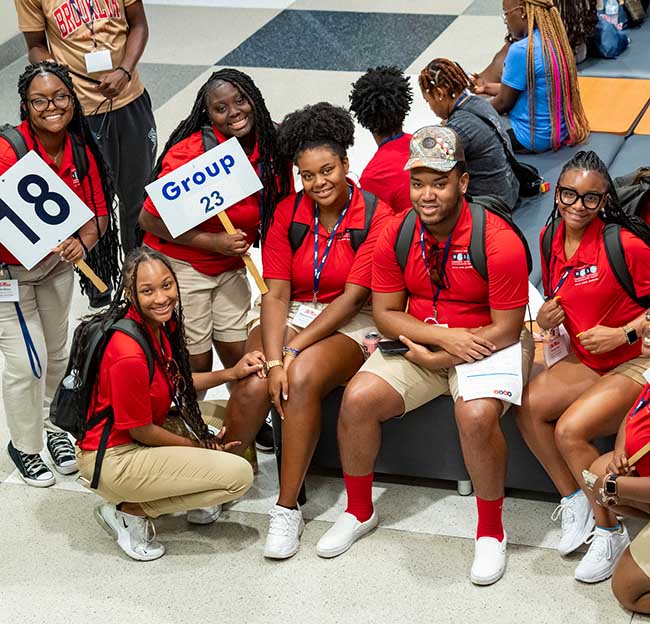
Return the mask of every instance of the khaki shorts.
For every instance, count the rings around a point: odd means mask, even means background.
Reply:
[[[372,310],[370,306],[365,306],[358,314],[342,327],[338,329],[338,332],[349,337],[363,347],[363,339],[369,333],[378,331],[375,326],[372,314]],[[260,324],[261,308],[261,299],[259,296],[248,316],[248,322],[249,332]],[[303,329],[295,325],[292,322],[296,315],[300,306],[306,303],[304,302],[291,301],[289,307],[287,318],[287,326],[298,333]],[[321,310],[325,309],[328,304],[318,303],[314,304],[308,303],[309,306]]]
[[[246,321],[250,308],[251,292],[245,269],[229,271],[216,276],[208,276],[196,270],[188,263],[173,258],[169,258],[178,279],[181,294],[185,323],[185,330],[188,351],[192,355],[204,353],[211,350],[213,340],[228,343],[243,341],[247,339]]]
[[[634,540],[630,543],[630,553],[638,566],[650,578],[650,522],[642,529]]]
[[[647,382],[643,374],[650,366],[650,358],[640,356],[621,364],[607,373],[608,375],[619,374],[629,378],[635,381],[641,386],[645,386]]]
[[[385,355],[378,348],[358,371],[373,373],[385,381],[402,397],[405,407],[405,413],[415,409],[441,395],[451,395],[455,402],[459,398],[457,374],[455,367],[433,371],[421,367],[409,361],[400,355]],[[524,329],[521,334],[520,341],[522,345],[522,372],[523,386],[527,383],[534,358],[535,352],[534,340],[529,331]],[[503,415],[512,404],[503,401]]]

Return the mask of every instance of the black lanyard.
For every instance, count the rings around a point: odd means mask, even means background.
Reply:
[[[646,384],[646,385],[640,399],[637,403],[632,412],[630,417],[633,417],[649,403],[650,403],[650,384]]]

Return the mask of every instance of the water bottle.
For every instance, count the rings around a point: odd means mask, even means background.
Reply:
[[[605,9],[605,20],[611,23],[618,29],[619,27],[618,17],[619,13],[619,4],[618,0],[606,0]]]
[[[62,384],[65,389],[69,390],[73,390],[78,389],[81,385],[81,381],[79,377],[79,370],[73,369],[68,376],[64,377]]]
[[[642,355],[650,358],[650,310],[647,310],[645,316],[645,322],[642,329]]]

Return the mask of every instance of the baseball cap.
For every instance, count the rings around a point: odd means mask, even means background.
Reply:
[[[404,168],[406,170],[422,167],[432,169],[436,171],[447,172],[452,170],[458,162],[463,162],[465,159],[463,147],[459,137],[454,130],[445,126],[426,126],[416,131],[413,135],[410,142],[410,156]]]

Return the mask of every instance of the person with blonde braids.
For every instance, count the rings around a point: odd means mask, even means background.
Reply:
[[[422,94],[432,110],[446,125],[454,130],[460,138],[464,148],[467,169],[470,176],[468,191],[469,196],[493,195],[502,199],[512,211],[518,200],[519,183],[510,164],[506,150],[510,148],[510,140],[499,116],[491,105],[485,99],[472,94],[474,87],[467,74],[458,63],[444,58],[437,58],[430,62],[419,74],[419,83]]]
[[[575,57],[560,15],[552,0],[503,0],[503,17],[515,42],[509,47],[505,60],[501,82],[477,85],[476,92],[495,96],[491,103],[500,114],[509,113],[512,129],[509,131],[515,151],[543,152],[550,149],[557,150],[564,144],[573,145],[584,142],[589,134],[589,126],[582,105],[578,88]]]

